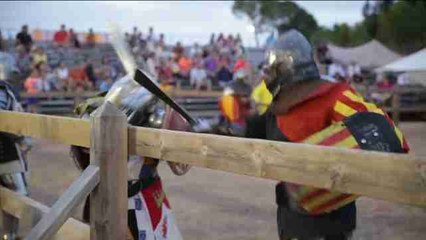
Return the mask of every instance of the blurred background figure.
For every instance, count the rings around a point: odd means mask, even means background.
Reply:
[[[58,81],[56,85],[56,89],[64,91],[69,90],[69,71],[67,66],[62,61],[58,64],[60,65],[55,69],[55,71]]]
[[[28,25],[23,25],[21,30],[16,36],[16,41],[17,45],[22,45],[24,46],[26,51],[29,52],[31,49],[33,42],[31,35],[28,32]]]
[[[73,47],[78,49],[79,47],[80,49],[80,42],[77,35],[72,28],[70,28],[69,33],[69,41],[70,41],[69,45]]]
[[[31,56],[32,60],[32,64],[35,65],[36,65],[42,62],[45,63],[49,62],[48,61],[48,58],[42,47],[38,46],[35,46]]]
[[[25,80],[24,86],[27,93],[32,94],[36,94],[41,92],[42,86],[42,80],[41,65],[44,63],[40,63],[36,64],[32,69],[30,76]],[[27,111],[33,113],[37,113],[38,111],[38,99],[34,97],[31,97],[27,98]]]
[[[60,27],[60,30],[56,31],[54,35],[54,39],[53,39],[56,46],[61,47],[67,47],[69,43],[69,34],[66,30],[66,27],[63,23]]]
[[[86,45],[90,48],[94,48],[96,43],[95,33],[94,32],[92,28],[90,28],[88,34],[86,36]]]
[[[206,87],[206,90],[210,91],[211,89],[211,80],[209,79],[208,78],[206,70],[202,67],[202,65],[201,61],[197,61],[196,63],[195,61],[195,66],[190,72],[190,84],[194,89],[198,91],[199,90],[203,87]]]

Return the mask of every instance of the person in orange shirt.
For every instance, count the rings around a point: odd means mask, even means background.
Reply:
[[[34,66],[30,75],[25,81],[24,83],[24,87],[27,93],[32,94],[36,94],[40,92],[41,84],[42,84],[41,71],[41,67],[43,63],[42,61],[41,63],[39,63]],[[34,97],[28,97],[27,100],[27,104],[28,112],[35,113],[37,113],[38,107],[38,99]]]
[[[180,68],[180,73],[183,78],[188,79],[189,79],[189,73],[192,67],[192,60],[184,54],[180,58],[178,62],[178,64]]]
[[[69,77],[69,82],[68,87],[69,85],[68,91],[79,90],[79,91],[91,89],[92,85],[88,78],[87,74],[86,74],[84,66],[80,66],[74,68],[70,70]]]
[[[88,46],[88,47],[92,48],[94,47],[96,42],[96,38],[92,28],[91,29],[90,27],[89,32],[86,37],[86,43]]]

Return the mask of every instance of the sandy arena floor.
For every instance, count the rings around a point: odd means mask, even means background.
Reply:
[[[180,177],[174,176],[165,164],[161,164],[160,170],[165,190],[174,210],[181,231],[185,239],[278,239],[277,235],[274,196],[274,181],[265,180],[199,168],[193,168],[187,175]],[[358,228],[355,234],[355,239],[364,240],[374,239],[393,240],[416,240],[426,239],[426,209],[394,204],[362,197],[358,202]],[[41,140],[36,140],[34,148],[29,157],[31,173],[30,178],[30,193],[33,198],[51,206],[57,198],[71,183],[79,173],[68,155],[68,146],[49,143]],[[426,123],[403,123],[402,128],[407,137],[412,150],[411,154],[426,156]],[[79,218],[81,209],[77,209],[74,216]]]

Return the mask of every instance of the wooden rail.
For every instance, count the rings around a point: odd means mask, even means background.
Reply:
[[[389,113],[396,124],[400,123],[400,117],[402,113],[426,113],[426,103],[418,103],[414,105],[410,106],[401,106],[402,96],[405,94],[416,94],[426,96],[426,88],[418,87],[407,87],[397,86],[390,90],[381,90],[376,87],[360,86],[357,90],[369,100],[373,93],[387,93],[391,94],[391,100],[389,106],[381,106],[385,111]]]
[[[20,220],[21,224],[19,225],[30,225],[39,222],[42,216],[48,214],[50,210],[50,208],[34,200],[16,193],[3,187],[0,187],[0,206],[1,210],[7,213],[16,217]],[[57,240],[86,240],[90,238],[90,227],[86,224],[85,224],[73,218],[69,218],[61,227],[58,232],[54,235],[52,239]]]
[[[83,201],[99,182],[99,168],[94,166],[89,166],[81,175],[67,190],[56,202],[46,215],[41,218],[41,219],[30,232],[26,238],[26,240],[39,239],[47,240],[57,232],[64,222],[68,219],[71,212],[79,203]]]
[[[68,217],[70,211],[93,187],[98,175],[99,181],[91,195],[91,239],[125,239],[127,214],[126,169],[126,160],[129,153],[145,156],[256,177],[303,184],[348,193],[363,195],[385,200],[426,207],[426,159],[414,156],[308,145],[249,139],[127,126],[124,114],[107,102],[93,114],[91,122],[79,119],[0,111],[0,131],[48,139],[61,143],[82,146],[91,148],[91,178],[84,174],[75,182],[49,211],[43,215],[32,232],[42,232],[31,239],[50,239]],[[22,209],[31,205],[21,197],[15,196],[21,206],[18,210],[8,211],[18,215],[24,214]],[[3,199],[8,199],[10,208],[10,197],[6,190],[0,189],[1,208],[4,209]],[[90,180],[91,184],[86,188],[76,187]]]

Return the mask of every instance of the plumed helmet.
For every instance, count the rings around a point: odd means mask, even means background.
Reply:
[[[304,35],[298,31],[293,29],[286,32],[279,37],[273,46],[273,47],[268,50],[266,56],[266,62],[268,66],[266,83],[269,90],[273,95],[275,97],[281,89],[298,82],[313,80],[319,80],[320,78],[319,72],[313,57],[313,50],[311,45]]]

